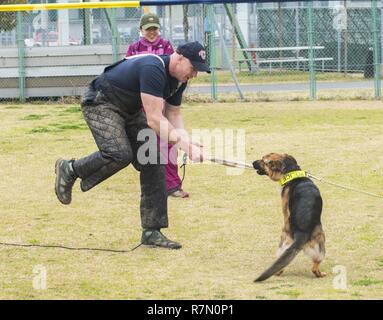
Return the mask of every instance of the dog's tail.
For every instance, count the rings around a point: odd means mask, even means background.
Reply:
[[[275,262],[256,279],[255,282],[263,281],[267,279],[287,266],[295,257],[303,247],[306,242],[307,242],[309,238],[309,234],[301,232],[296,232],[294,235],[294,241]]]

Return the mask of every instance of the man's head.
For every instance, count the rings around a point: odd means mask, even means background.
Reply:
[[[210,69],[206,62],[206,53],[204,47],[200,43],[196,42],[190,42],[192,43],[187,43],[178,47],[175,53],[172,55],[170,64],[169,69],[171,75],[180,81],[185,83],[190,79],[196,77],[199,71],[207,72],[210,73]]]

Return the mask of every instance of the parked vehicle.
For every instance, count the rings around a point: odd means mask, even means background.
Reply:
[[[40,32],[35,32],[33,38],[29,38],[24,40],[25,46],[28,47],[32,47],[53,46],[59,46],[60,44],[59,37],[59,33],[55,31],[49,31],[48,33]],[[72,37],[69,37],[69,45],[80,45],[81,43],[81,39],[76,38]]]

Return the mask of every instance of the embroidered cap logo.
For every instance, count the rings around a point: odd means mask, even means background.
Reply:
[[[203,50],[202,49],[199,53],[199,55],[204,61],[206,58],[206,52]]]

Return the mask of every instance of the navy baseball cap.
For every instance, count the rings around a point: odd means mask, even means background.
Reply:
[[[210,73],[210,69],[206,62],[206,52],[203,46],[198,42],[191,42],[179,46],[176,51],[177,53],[182,55],[188,59],[189,59],[194,68],[198,71],[202,71],[205,72]]]

